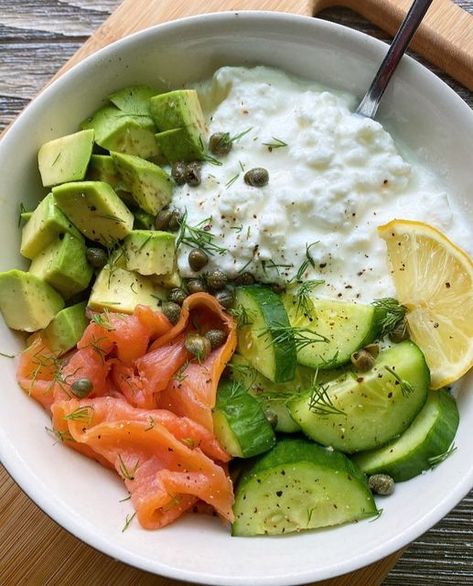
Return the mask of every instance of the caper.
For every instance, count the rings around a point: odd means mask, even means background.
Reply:
[[[84,398],[88,396],[91,392],[93,388],[93,384],[89,378],[80,378],[75,381],[71,386],[71,390],[74,395],[79,398]]]
[[[401,320],[389,334],[389,337],[392,342],[397,343],[401,342],[409,337],[407,328],[407,324],[405,320]]]
[[[224,344],[227,338],[227,334],[223,331],[218,329],[212,329],[206,332],[205,336],[209,341],[212,349],[216,349]]]
[[[95,247],[91,247],[86,249],[86,258],[89,264],[93,267],[98,269],[103,267],[107,264],[108,260],[108,256],[105,250]]]
[[[231,151],[233,146],[232,141],[228,132],[219,132],[211,135],[209,139],[209,149],[213,154],[222,156],[227,154]]]
[[[375,363],[375,359],[370,352],[369,352],[364,349],[354,352],[351,356],[351,361],[355,368],[360,371],[365,372],[369,370],[373,367]]]
[[[171,290],[169,294],[169,301],[170,301],[179,305],[182,305],[187,296],[186,292],[182,289],[177,287],[172,289]]]
[[[161,309],[163,313],[168,319],[172,324],[176,324],[179,320],[181,312],[181,306],[174,302],[171,301],[162,303]]]
[[[229,288],[225,288],[216,292],[215,295],[216,300],[220,303],[220,305],[226,309],[230,309],[234,303],[234,291]]]
[[[209,258],[205,251],[201,249],[193,249],[189,254],[188,259],[189,265],[192,270],[196,272],[201,270],[205,266],[208,264]]]
[[[379,354],[380,348],[379,350],[379,345],[375,343],[373,343],[364,347],[364,350],[370,354],[373,358],[377,358]]]
[[[186,167],[185,175],[185,179],[186,183],[190,186],[198,186],[201,182],[201,166],[199,162],[195,161],[194,162],[188,163]]]
[[[185,347],[187,351],[196,357],[199,362],[205,360],[209,354],[211,350],[211,346],[210,342],[207,338],[196,333],[191,333],[186,336],[185,343]]]
[[[169,220],[168,229],[169,231],[174,232],[178,231],[181,225],[181,223],[183,219],[183,215],[179,210],[175,209],[173,209]]]
[[[255,283],[255,278],[252,273],[248,272],[244,272],[242,273],[236,277],[235,282],[238,285],[250,285]]]
[[[245,173],[244,178],[245,183],[251,186],[256,187],[260,187],[264,186],[268,183],[269,179],[269,174],[267,170],[263,168],[257,167],[259,168],[254,168],[249,170]]]
[[[155,219],[155,226],[156,230],[164,231],[168,230],[169,226],[170,220],[173,214],[173,210],[167,209],[162,209],[157,215]]]
[[[182,185],[186,183],[186,163],[183,161],[177,161],[172,165],[171,174],[173,178],[177,185]]]
[[[368,480],[368,484],[373,493],[384,496],[390,496],[394,491],[394,481],[392,477],[386,474],[375,474],[370,476]]]
[[[187,289],[190,295],[191,294],[203,292],[206,292],[207,290],[202,280],[197,278],[195,279],[190,279],[187,283]]]
[[[217,269],[208,273],[206,277],[207,283],[209,290],[214,291],[218,291],[224,288],[228,281],[228,276],[222,271]]]

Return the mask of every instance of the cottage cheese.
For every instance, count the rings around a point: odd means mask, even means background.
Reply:
[[[204,163],[201,186],[195,187],[182,186],[175,190],[174,205],[187,211],[187,224],[204,226],[215,235],[215,242],[227,252],[212,256],[208,268],[219,268],[234,276],[241,270],[251,271],[261,282],[284,282],[294,277],[305,258],[308,246],[315,266],[309,266],[304,277],[324,279],[325,284],[317,291],[326,296],[365,301],[395,294],[387,268],[384,242],[376,235],[376,227],[395,218],[418,219],[432,224],[447,232],[453,239],[462,240],[464,229],[452,213],[447,194],[435,176],[421,166],[409,164],[400,155],[392,138],[379,123],[353,114],[354,98],[325,90],[312,82],[293,78],[279,71],[264,67],[247,68],[225,67],[218,70],[212,79],[196,86],[208,118],[209,135],[215,132],[229,132],[232,137],[244,133],[227,156],[219,158],[221,165]],[[260,189],[246,185],[243,179],[245,171],[255,167],[265,167],[269,173],[269,183]],[[184,275],[192,276],[187,259],[189,249],[182,245],[179,254],[179,268]]]

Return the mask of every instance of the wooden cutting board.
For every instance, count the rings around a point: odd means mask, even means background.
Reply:
[[[179,586],[184,584],[170,579],[157,577],[117,562],[81,542],[61,528],[32,503],[0,466],[0,586],[28,585],[35,586],[51,585],[124,586]],[[249,9],[285,11],[310,16],[323,9],[333,5],[350,7],[391,34],[396,30],[412,0],[125,0],[118,9],[61,70],[57,76],[93,52],[126,35],[159,23],[195,14],[227,10],[235,11]],[[473,17],[448,0],[435,0],[413,42],[413,48],[433,64],[438,66],[469,88],[473,90]],[[400,552],[352,574],[317,583],[321,586],[378,586],[400,557]]]

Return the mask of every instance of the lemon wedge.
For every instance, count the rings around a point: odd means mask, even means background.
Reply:
[[[386,242],[391,273],[396,289],[399,302],[408,308],[406,317],[411,338],[422,349],[431,372],[431,388],[437,389],[456,381],[473,366],[473,259],[463,250],[453,243],[439,230],[422,222],[397,219],[378,227],[379,234]]]

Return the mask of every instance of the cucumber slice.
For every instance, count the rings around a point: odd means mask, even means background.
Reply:
[[[269,288],[253,285],[252,286],[240,287],[236,289],[236,307],[246,318],[240,321],[238,329],[238,352],[248,359],[252,366],[273,382],[285,382],[293,379],[297,362],[295,341],[291,331],[286,311],[280,297]]]
[[[430,374],[423,355],[419,348],[412,341],[405,341],[381,352],[373,368],[364,374],[351,369],[336,379],[326,384],[315,386],[302,396],[291,400],[288,404],[292,417],[298,422],[305,434],[322,444],[349,453],[371,449],[382,445],[404,432],[425,403],[430,381]]]
[[[256,400],[245,391],[244,387],[234,382],[225,382],[218,387],[216,405],[213,413],[214,431],[215,435],[226,452],[235,457],[248,458],[264,452],[274,446],[276,440],[274,432],[264,413]]]
[[[278,442],[276,446],[243,475],[237,487],[234,507],[235,521],[232,526],[233,536],[276,535],[310,529],[332,526],[355,521],[376,515],[378,511],[364,476],[350,460],[340,453],[327,450],[303,439],[286,439]]]
[[[374,306],[322,299],[311,296],[302,298],[297,292],[283,295],[283,302],[286,309],[291,326],[304,328],[316,332],[328,341],[319,342],[297,349],[297,360],[300,364],[313,368],[325,369],[337,367],[348,362],[352,353],[372,342],[377,336],[379,329],[379,312]]]
[[[366,474],[383,473],[389,474],[396,482],[408,480],[413,477],[432,467],[436,459],[447,453],[454,439],[459,422],[459,414],[455,399],[445,391],[430,391],[425,405],[406,431],[398,438],[378,449],[358,454],[354,460]]]
[[[289,400],[309,389],[314,379],[315,371],[306,367],[298,365],[293,380],[286,383],[274,383],[253,368],[248,360],[239,354],[234,354],[229,365],[231,369],[232,379],[241,384],[259,403],[267,417],[275,418],[275,430],[284,433],[292,433],[300,431],[300,427],[292,417],[287,406]],[[341,371],[325,371],[319,373],[318,378],[319,382],[325,382],[335,378]]]

